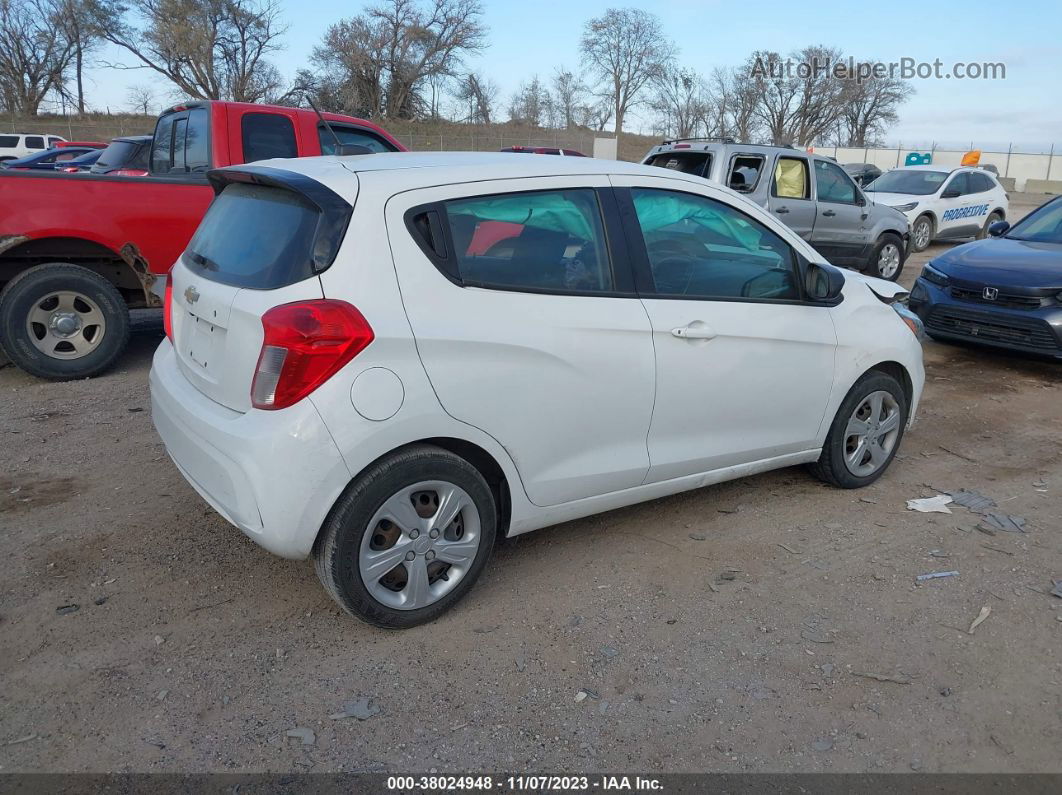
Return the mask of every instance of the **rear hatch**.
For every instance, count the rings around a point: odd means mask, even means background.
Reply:
[[[324,298],[318,274],[332,263],[350,216],[351,206],[323,185],[300,174],[270,168],[244,166],[238,171],[211,171],[210,178],[218,194],[171,275],[171,334],[179,365],[186,379],[205,396],[235,411],[244,412],[251,408],[251,387],[263,341],[262,316],[273,307],[291,302]]]

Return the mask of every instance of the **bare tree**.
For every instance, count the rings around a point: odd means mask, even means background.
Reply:
[[[709,81],[703,123],[707,133],[714,136],[729,137],[742,142],[756,142],[759,132],[759,120],[755,113],[757,105],[757,92],[755,84],[747,71],[741,69],[717,67],[713,72]]]
[[[581,78],[560,66],[552,77],[551,106],[556,114],[555,125],[568,129],[577,126],[580,113],[580,107],[585,105],[585,98],[587,94],[587,89]]]
[[[494,118],[494,110],[499,90],[497,85],[488,79],[477,73],[469,73],[460,77],[458,81],[455,97],[468,112],[460,121],[476,124],[491,124]]]
[[[662,73],[654,82],[653,98],[649,103],[652,110],[659,114],[659,129],[664,135],[685,138],[693,136],[697,128],[704,125],[709,102],[705,82],[695,71],[685,68],[671,68]]]
[[[370,117],[413,118],[428,105],[423,94],[430,80],[460,75],[464,57],[484,48],[486,28],[481,24],[482,10],[478,0],[431,0],[424,6],[417,0],[386,0],[353,18],[341,21],[330,27],[321,46],[315,49],[311,61],[334,95],[348,102],[341,107]]]
[[[0,0],[0,95],[5,109],[19,114],[36,115],[46,96],[52,91],[61,91],[74,49],[62,26],[61,5],[57,0]]]
[[[512,121],[522,124],[533,126],[542,126],[543,122],[550,113],[551,100],[545,86],[536,74],[530,81],[523,83],[511,99],[509,107],[509,116]]]
[[[93,7],[95,23],[103,38],[132,54],[138,63],[135,68],[148,68],[164,76],[189,97],[200,99],[223,99],[252,102],[259,101],[277,92],[282,81],[279,73],[266,57],[281,48],[280,40],[287,28],[280,21],[278,0],[89,0]]]
[[[94,17],[92,3],[88,0],[54,0],[58,14],[57,22],[63,34],[72,48],[71,68],[74,85],[73,91],[69,91],[64,84],[60,89],[76,106],[79,114],[86,111],[84,80],[85,58],[101,43],[101,36]]]
[[[840,51],[820,46],[811,46],[792,53],[787,60],[775,52],[756,51],[745,65],[756,91],[756,105],[754,113],[764,125],[773,143],[807,145],[826,135],[833,127],[840,114],[843,83],[833,75],[832,65],[841,59]]]
[[[149,86],[140,84],[132,86],[127,90],[127,97],[131,111],[138,114],[145,115],[151,115],[152,108],[155,102],[155,91]]]
[[[838,144],[856,148],[878,144],[888,125],[896,122],[900,105],[908,100],[915,91],[909,83],[899,78],[884,76],[871,76],[860,81],[850,77],[845,80],[841,95],[840,126],[845,134]]]
[[[608,9],[603,16],[589,20],[585,25],[580,46],[584,63],[597,81],[600,94],[608,98],[615,121],[615,129],[617,137],[621,134],[626,113],[642,101],[645,89],[653,80],[658,79],[674,56],[675,46],[664,35],[657,17],[641,9],[630,8],[626,9]]]

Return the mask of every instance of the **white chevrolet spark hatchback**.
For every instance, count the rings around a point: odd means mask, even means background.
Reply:
[[[274,161],[210,172],[217,196],[171,276],[166,303],[167,337],[154,356],[151,384],[154,423],[180,473],[219,513],[266,549],[288,558],[314,557],[321,581],[344,610],[382,627],[409,627],[432,619],[466,595],[487,562],[497,538],[766,470],[800,464],[837,487],[871,484],[887,468],[916,409],[924,381],[918,321],[898,301],[897,285],[832,268],[795,234],[741,196],[701,179],[650,167],[584,158],[515,158],[506,154],[399,154]]]

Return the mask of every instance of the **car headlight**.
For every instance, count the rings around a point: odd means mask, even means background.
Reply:
[[[898,302],[890,304],[894,310],[909,329],[919,340],[923,339],[925,335],[924,326],[920,318],[905,305]]]
[[[893,207],[897,210],[904,213],[914,210],[918,206],[918,202],[916,201]]]
[[[926,264],[920,276],[927,281],[941,287],[947,286],[949,282],[948,276],[932,267],[930,264]]]

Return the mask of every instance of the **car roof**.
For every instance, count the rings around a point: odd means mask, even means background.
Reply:
[[[361,174],[418,170],[432,170],[430,178],[435,184],[490,179],[575,175],[636,174],[661,177],[661,168],[622,161],[587,157],[515,158],[506,152],[386,152],[364,155],[310,157],[261,161],[255,164],[299,172],[312,177],[333,172],[337,164],[349,171]],[[699,184],[704,182],[703,178],[669,170],[666,176]]]

